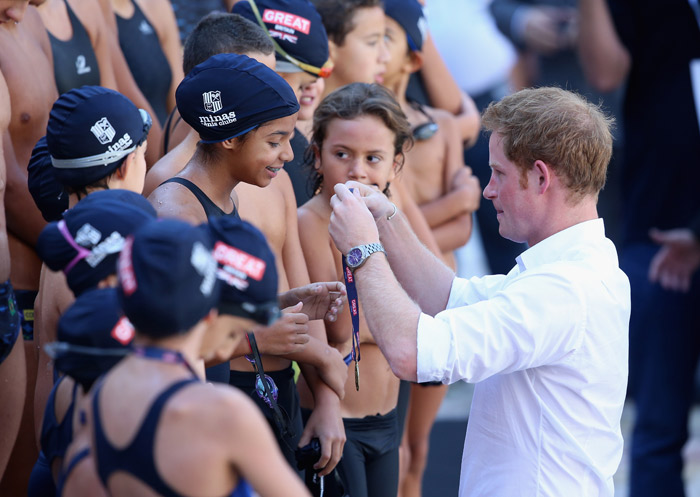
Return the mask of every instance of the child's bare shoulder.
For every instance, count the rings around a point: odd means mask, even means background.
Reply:
[[[183,220],[192,224],[198,224],[202,222],[206,222],[206,213],[197,199],[186,187],[177,183],[166,183],[159,186],[148,196],[148,200],[156,210],[158,217],[167,218],[175,218]]]
[[[304,231],[319,231],[323,229],[327,232],[329,221],[329,217],[326,213],[327,209],[323,204],[324,200],[319,197],[321,196],[315,196],[307,202],[297,209],[300,230],[304,224]]]

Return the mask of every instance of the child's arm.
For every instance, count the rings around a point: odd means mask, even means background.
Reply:
[[[316,213],[305,207],[300,207],[298,211],[298,227],[303,255],[307,265],[310,281],[332,281],[337,279],[336,267],[332,252],[333,248],[329,239],[328,230],[328,221],[320,218]],[[338,316],[335,322],[325,322],[325,326],[327,337],[329,343],[343,343],[350,339],[351,333],[351,328],[347,319],[347,309],[345,309]]]
[[[471,215],[479,206],[481,195],[478,179],[471,173],[471,169],[464,165],[460,137],[453,117],[444,112],[431,109],[439,125],[444,138],[446,151],[443,172],[443,181],[445,194],[432,201],[419,206],[432,230],[435,238],[442,251],[447,252],[455,249],[465,244],[468,240],[471,232],[472,222]]]
[[[399,176],[392,184],[392,188],[395,198],[392,199],[405,216],[417,237],[431,252],[439,257],[441,256],[441,250],[423,213],[411,195],[407,192],[402,183]]]

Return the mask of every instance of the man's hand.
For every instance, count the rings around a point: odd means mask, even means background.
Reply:
[[[289,290],[279,296],[282,307],[290,306],[299,303],[303,305],[301,312],[307,315],[309,320],[324,319],[330,322],[335,322],[338,315],[342,312],[344,305],[347,300],[347,294],[344,283],[339,282],[318,282]]]
[[[700,265],[700,242],[695,237],[692,230],[685,228],[663,231],[655,229],[650,230],[650,236],[654,242],[661,244],[661,248],[651,261],[649,272],[649,281],[658,282],[664,289],[683,292],[689,291],[693,275]]]
[[[324,476],[329,474],[335,467],[341,459],[346,437],[341,415],[339,399],[329,390],[328,394],[316,399],[316,404],[302,434],[298,446],[302,447],[308,444],[315,437],[319,438],[322,451],[321,459],[313,466],[319,471],[319,475]]]
[[[308,323],[309,319],[307,315],[301,312],[302,307],[302,303],[300,302],[294,306],[284,309],[282,317],[271,326],[258,328],[254,332],[261,353],[271,355],[284,355],[299,352],[309,340],[308,329]]]
[[[373,214],[380,211],[386,216],[390,215],[393,210],[393,206],[384,195],[365,185],[353,181],[346,184],[337,184],[333,187],[336,193],[331,199],[331,206],[333,210],[330,221],[329,231],[337,248],[343,254],[347,254],[351,248],[359,245],[379,242],[379,237]],[[384,201],[379,200],[379,197],[384,197]],[[353,189],[352,193],[349,188]]]
[[[359,193],[368,209],[376,220],[390,216],[393,212],[393,203],[374,185],[367,185],[354,181],[349,181],[344,184],[347,188]]]

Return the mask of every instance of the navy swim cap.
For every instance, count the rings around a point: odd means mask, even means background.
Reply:
[[[45,136],[38,141],[33,150],[28,166],[28,187],[31,194],[44,219],[48,222],[56,221],[61,219],[64,211],[69,208],[69,195],[62,184],[56,177],[55,170],[52,164]]]
[[[311,2],[307,0],[242,0],[234,5],[232,12],[241,15],[263,28],[275,45],[278,72],[291,72],[304,71],[315,76],[328,77],[333,67],[329,63],[329,48],[327,34],[320,15]]]
[[[230,54],[219,54],[196,66],[183,80],[177,88],[176,95],[177,107],[183,119],[199,133],[202,143],[217,143],[239,136],[267,122],[295,114],[300,109],[295,93],[284,79],[266,66],[244,55]]]
[[[66,186],[79,187],[89,185],[109,175],[123,162],[124,158],[146,139],[151,126],[151,119],[147,112],[136,107],[128,98],[113,90],[96,86],[84,86],[62,94],[52,107],[47,127],[47,143],[58,180]]]
[[[162,338],[186,332],[207,315],[219,302],[220,288],[216,275],[217,265],[212,255],[210,238],[198,228],[176,219],[161,219],[145,224],[129,237],[118,260],[119,296],[124,312],[139,333],[156,338]]]
[[[213,253],[218,265],[217,277],[223,282],[219,309],[220,313],[246,317],[266,326],[275,321],[280,315],[277,296],[278,288],[278,276],[274,255],[262,233],[250,223],[229,217],[210,218],[209,223],[201,225],[202,229],[209,233],[213,240]]]
[[[37,253],[52,271],[64,271],[68,285],[76,296],[89,289],[96,287],[98,283],[106,277],[116,272],[116,263],[118,256],[124,245],[126,237],[146,222],[156,218],[156,211],[142,195],[126,190],[105,190],[91,193],[73,208],[66,211],[62,220],[48,224],[41,232],[37,242]]]
[[[415,0],[383,0],[386,15],[390,17],[398,23],[404,30],[406,34],[409,47],[412,51],[421,51],[427,30],[427,25],[422,6]]]
[[[90,290],[79,297],[64,313],[59,320],[57,332],[57,342],[50,344],[47,348],[54,361],[56,369],[66,374],[88,388],[98,378],[119,362],[130,350],[130,345],[134,337],[134,328],[123,314],[114,288]]]

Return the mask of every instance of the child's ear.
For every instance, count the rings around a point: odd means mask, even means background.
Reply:
[[[416,72],[422,68],[424,60],[422,52],[418,51],[411,51],[407,60],[407,68],[410,74]]]
[[[389,175],[388,182],[392,182],[394,180],[405,160],[405,156],[402,154],[397,154],[394,158],[391,170]]]
[[[239,147],[240,141],[237,136],[236,138],[231,138],[226,140],[222,142],[220,142],[223,148],[229,150],[235,150]]]
[[[114,172],[114,177],[120,181],[124,181],[128,173],[131,169],[131,167],[135,159],[136,152],[132,152],[128,154],[122,163]]]
[[[317,172],[321,173],[322,169],[321,162],[321,156],[319,147],[315,143],[311,145],[314,159],[314,168]]]
[[[337,58],[336,59],[338,47],[333,41],[329,40],[328,42],[329,46],[329,58],[335,65]]]

